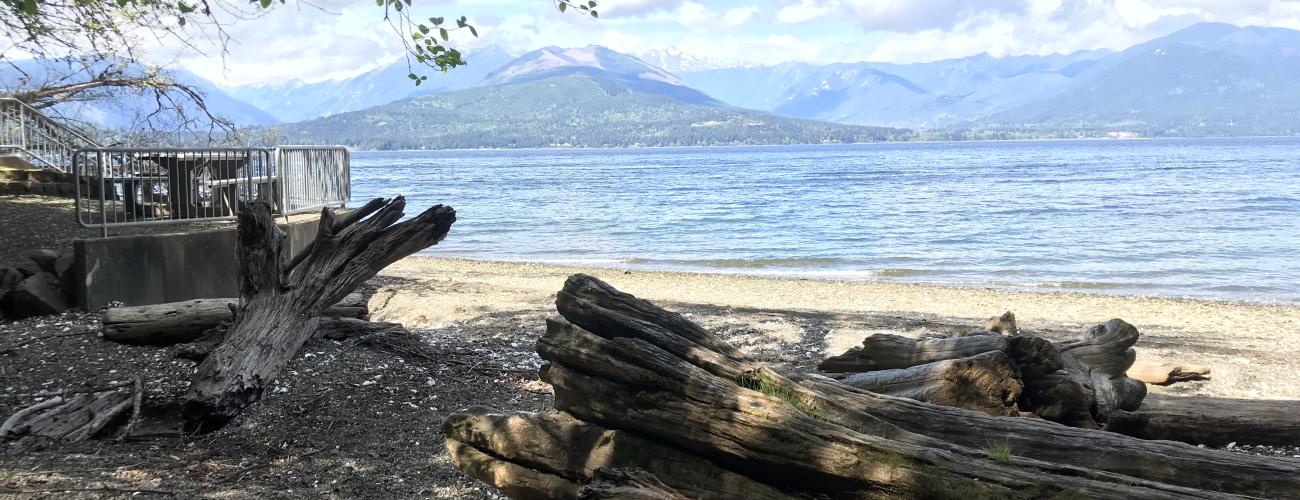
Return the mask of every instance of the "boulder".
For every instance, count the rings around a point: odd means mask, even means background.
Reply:
[[[75,263],[75,255],[73,251],[69,250],[58,256],[55,262],[53,273],[61,278],[68,273]]]
[[[14,318],[23,318],[44,315],[59,314],[67,310],[69,306],[59,285],[59,279],[51,273],[41,272],[24,279],[11,293],[9,299],[9,307]]]
[[[56,274],[56,263],[59,258],[59,254],[53,250],[43,249],[39,249],[33,251],[28,254],[28,258],[33,262],[39,266],[42,271],[58,275]]]
[[[29,277],[44,271],[43,270],[40,265],[29,259],[20,259],[19,261],[13,264],[13,267],[21,273],[24,278]]]
[[[0,268],[0,295],[3,295],[7,292],[14,289],[25,277],[20,271],[12,267]]]

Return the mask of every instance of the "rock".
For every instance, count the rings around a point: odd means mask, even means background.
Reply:
[[[1017,335],[1018,329],[1015,317],[1010,310],[1001,315],[989,318],[985,326],[986,330],[999,333],[1006,335]]]
[[[1,295],[15,288],[25,277],[20,271],[12,267],[0,268],[0,295]]]
[[[39,249],[29,253],[28,258],[39,266],[41,270],[57,275],[56,270],[56,263],[59,258],[59,254],[53,250],[43,249]]]
[[[55,275],[61,278],[72,268],[75,263],[75,255],[73,251],[69,250],[58,256],[53,269]]]
[[[41,272],[25,279],[14,289],[9,298],[9,307],[15,318],[23,318],[43,315],[60,314],[69,308],[68,304],[60,287],[58,278],[51,273]]]
[[[44,271],[43,270],[40,265],[28,259],[23,259],[13,265],[13,267],[19,271],[25,279],[29,277]]]

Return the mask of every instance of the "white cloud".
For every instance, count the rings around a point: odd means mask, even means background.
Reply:
[[[557,13],[548,0],[494,0],[487,2],[417,0],[430,15],[469,14],[482,37],[455,36],[452,41],[461,46],[478,47],[494,44],[518,53],[547,45],[574,46],[602,44],[621,51],[635,53],[678,47],[688,56],[724,64],[874,60],[912,62],[973,55],[984,51],[995,56],[1063,52],[1097,48],[1121,49],[1203,21],[1300,28],[1300,0],[914,0],[744,0],[725,3],[701,0],[601,0],[601,19]],[[226,84],[341,78],[384,65],[403,55],[400,40],[382,23],[379,8],[349,0],[324,0],[316,3],[336,15],[286,3],[262,18],[237,24],[230,31],[236,41],[224,59],[193,54],[174,43],[161,44],[148,52],[160,62],[177,61],[198,74]]]
[[[780,8],[777,15],[777,21],[789,24],[799,24],[823,18],[835,12],[839,7],[838,1],[811,0],[799,0],[798,4],[785,5]]]

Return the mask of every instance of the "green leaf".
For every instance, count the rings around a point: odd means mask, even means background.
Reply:
[[[595,8],[597,6],[597,2],[594,0],[590,0],[587,5],[591,8]]]
[[[260,4],[262,8],[269,8],[272,4],[272,0],[260,0]]]
[[[563,2],[559,3],[558,8],[560,12],[565,12],[567,7],[567,2]]]
[[[433,17],[435,18],[430,18],[430,21],[435,25],[440,25],[444,22],[444,18],[442,17]]]
[[[187,14],[195,11],[195,8],[189,5],[184,2],[178,2],[177,5],[178,10],[183,14]]]
[[[468,26],[468,28],[471,33],[474,37],[478,37],[478,34],[476,30],[473,26]]]
[[[593,18],[598,18],[598,14],[597,11],[592,10],[590,13]]]
[[[447,29],[440,29],[440,32],[441,38],[445,41],[449,40],[449,34]]]
[[[23,4],[21,8],[23,13],[30,16],[36,16],[38,8],[38,4],[36,0],[24,0]]]
[[[414,32],[416,33],[412,33],[411,37],[415,40],[419,40],[424,38],[424,34],[419,32]],[[421,46],[417,46],[418,49]]]

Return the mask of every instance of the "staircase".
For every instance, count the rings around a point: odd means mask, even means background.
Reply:
[[[74,186],[71,172],[74,153],[81,148],[98,146],[79,131],[50,118],[18,99],[2,97],[0,101],[0,195],[17,195],[74,196]]]
[[[74,154],[80,148],[99,146],[81,132],[46,116],[34,108],[15,98],[3,97],[0,101],[0,168],[24,170],[50,170],[67,173],[71,171]]]

